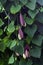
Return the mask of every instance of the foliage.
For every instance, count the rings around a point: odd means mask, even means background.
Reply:
[[[41,64],[37,63],[38,59],[39,61],[41,57],[43,59],[41,52],[42,52],[43,46],[43,0],[3,0],[5,1],[1,0],[0,1],[0,65],[39,65]],[[43,61],[42,60],[42,65],[43,65]],[[35,61],[36,58],[37,61]]]

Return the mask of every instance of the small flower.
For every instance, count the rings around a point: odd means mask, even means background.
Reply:
[[[27,44],[24,49],[23,58],[25,59],[29,57],[30,57],[30,53],[29,52],[30,48]]]
[[[30,57],[30,55],[28,50],[25,50],[25,54],[26,58]]]
[[[26,24],[23,17],[21,13],[20,14],[20,22],[21,26],[27,27],[26,26]]]
[[[22,38],[24,38],[24,35],[22,29],[21,31],[21,27],[18,32],[18,37],[20,41]]]

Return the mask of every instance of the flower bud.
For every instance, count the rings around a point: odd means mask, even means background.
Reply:
[[[26,58],[30,57],[30,55],[28,50],[25,50],[25,54]]]
[[[30,52],[29,54],[30,49],[29,45],[26,45],[24,49],[24,53],[26,57],[26,58],[30,57]]]
[[[21,13],[20,14],[20,22],[21,26],[27,27],[26,26],[26,22],[25,22],[23,17]]]
[[[22,38],[24,38],[23,31],[22,32],[21,27],[18,32],[18,37],[20,41]]]

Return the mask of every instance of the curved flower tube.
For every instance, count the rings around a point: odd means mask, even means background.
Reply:
[[[18,37],[20,41],[23,37],[24,39],[24,35],[22,30],[21,27],[18,31]]]
[[[20,22],[21,26],[27,27],[26,26],[26,22],[25,22],[23,17],[21,13],[20,14]]]
[[[25,59],[29,57],[30,57],[30,53],[29,52],[30,48],[27,44],[24,49],[23,58]]]

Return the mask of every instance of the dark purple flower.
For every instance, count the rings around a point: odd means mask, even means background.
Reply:
[[[24,49],[23,59],[24,58],[25,59],[29,57],[30,57],[30,52],[29,54],[30,49],[29,45],[26,45]]]
[[[28,44],[27,43],[24,49],[24,50],[28,50],[29,52],[30,48]]]
[[[24,26],[25,28],[26,24],[23,17],[21,13],[20,14],[20,22],[21,26]]]
[[[18,31],[18,37],[20,41],[22,38],[24,38],[24,35],[22,29],[21,31],[21,27]]]

